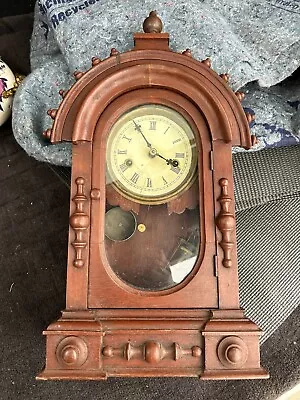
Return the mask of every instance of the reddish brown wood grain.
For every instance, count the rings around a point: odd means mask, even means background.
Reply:
[[[168,47],[169,36],[160,32],[161,23],[153,12],[145,24],[148,33],[136,34],[134,51],[121,54],[113,48],[110,57],[103,61],[93,57],[90,70],[75,73],[76,82],[69,91],[63,93],[63,100],[57,111],[49,112],[54,120],[53,128],[47,134],[53,143],[72,140],[73,149],[66,309],[59,320],[50,325],[44,333],[47,338],[46,367],[38,379],[105,379],[110,376],[196,376],[202,379],[235,379],[266,378],[269,374],[260,366],[259,343],[260,329],[247,319],[239,308],[237,263],[231,152],[232,146],[251,147],[251,138],[247,120],[240,103],[241,98],[232,91],[225,80],[213,71],[209,59],[200,62],[192,58],[192,54],[188,49],[182,54],[172,52]],[[151,208],[126,198],[111,185],[106,185],[106,141],[112,126],[123,113],[142,104],[160,104],[172,108],[181,114],[191,126],[196,138],[198,157],[197,179],[194,184],[168,203]],[[142,271],[142,275],[154,279],[153,269],[155,257],[161,262],[160,249],[170,254],[179,238],[175,234],[180,228],[182,237],[186,240],[189,230],[199,215],[199,252],[192,272],[178,285],[168,285],[152,290],[151,281],[145,291],[138,282],[121,279],[122,273]],[[105,212],[111,205],[135,212],[138,222],[145,223],[146,231],[123,242],[113,242],[105,238]],[[144,253],[146,248],[151,249],[152,255]],[[169,226],[165,234],[164,223]]]

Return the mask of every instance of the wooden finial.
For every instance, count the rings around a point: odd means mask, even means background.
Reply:
[[[59,93],[62,98],[65,98],[66,94],[67,96],[68,90],[64,91],[62,88],[60,91],[59,89]]]
[[[80,71],[76,71],[73,73],[73,77],[74,76],[76,80],[79,80],[84,74],[85,73]]]
[[[244,99],[245,95],[245,93],[238,91],[236,92],[235,93],[235,94],[240,102],[241,101]]]
[[[110,54],[111,57],[119,55],[119,51],[117,49],[113,48],[112,47]]]
[[[59,110],[55,109],[49,109],[47,112],[48,115],[54,120],[57,114],[57,111]]]
[[[255,119],[255,114],[253,114],[249,112],[245,112],[245,115],[248,122],[250,125]]]
[[[149,15],[145,20],[143,24],[143,29],[145,33],[161,33],[163,28],[163,25],[161,20],[157,15],[156,11],[151,11]]]
[[[45,139],[49,140],[51,139],[52,129],[48,128],[50,129],[48,129],[42,133],[42,135]]]
[[[230,75],[227,73],[223,73],[219,75],[226,83],[229,81]]]
[[[93,57],[92,60],[92,66],[95,66],[99,64],[100,62],[101,64],[101,59],[97,57]]]
[[[203,60],[200,62],[204,64],[209,68],[211,68],[211,59],[209,58],[207,58]]]
[[[190,49],[186,49],[186,50],[182,52],[182,55],[189,56],[187,57],[192,57],[192,53]]]

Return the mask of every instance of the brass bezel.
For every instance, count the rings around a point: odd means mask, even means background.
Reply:
[[[196,145],[195,135],[189,123],[181,113],[171,107],[160,104],[153,104],[143,104],[132,108],[123,113],[114,124],[109,133],[108,136],[106,148],[106,167],[109,184],[113,186],[116,191],[126,198],[136,203],[147,205],[157,205],[166,203],[176,198],[191,187],[197,178],[197,172],[198,157]],[[173,115],[172,121],[176,123],[183,128],[190,141],[191,149],[192,152],[191,163],[188,175],[184,182],[179,184],[177,188],[164,195],[154,196],[138,195],[127,188],[124,184],[120,183],[112,169],[110,161],[111,159],[111,154],[108,154],[110,146],[110,142],[114,139],[114,131],[119,132],[119,126],[127,122],[132,116],[132,111],[136,111],[137,114],[135,118],[142,115],[153,114],[151,113],[143,113],[144,109],[149,107],[152,111],[154,107],[159,110],[158,114],[165,116],[166,112]]]

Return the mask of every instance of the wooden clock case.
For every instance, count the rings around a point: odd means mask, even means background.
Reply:
[[[97,58],[92,58],[92,67],[86,72],[74,72],[76,82],[68,92],[60,91],[63,100],[58,110],[49,110],[48,114],[54,119],[54,126],[44,134],[53,143],[68,141],[73,142],[66,309],[59,320],[50,325],[44,333],[47,338],[46,367],[38,379],[105,379],[110,376],[194,376],[203,379],[234,379],[267,378],[268,374],[260,365],[259,343],[260,329],[245,316],[239,305],[232,166],[231,155],[232,146],[252,147],[247,118],[239,102],[241,94],[232,92],[226,81],[226,75],[220,76],[211,69],[209,59],[199,62],[193,59],[189,50],[179,54],[169,50],[169,34],[160,33],[160,21],[153,12],[144,24],[145,33],[134,34],[134,50],[122,54],[112,49],[110,57],[103,61]],[[194,195],[199,203],[201,226],[201,244],[196,264],[191,273],[178,285],[162,291],[144,291],[127,285],[114,274],[105,257],[104,236],[105,200],[109,194],[105,181],[105,159],[106,137],[113,124],[126,110],[144,103],[162,104],[175,109],[187,119],[197,133],[198,165],[198,184]],[[169,203],[169,212],[182,213],[190,203],[187,195]],[[124,209],[136,211],[137,204],[117,196],[113,201]]]

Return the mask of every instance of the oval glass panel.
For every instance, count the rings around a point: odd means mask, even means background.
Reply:
[[[195,264],[199,252],[200,232],[197,180],[197,151],[194,133],[186,119],[178,112],[166,106],[149,104],[137,107],[122,115],[113,126],[107,138],[106,153],[106,173],[107,197],[105,221],[105,245],[108,262],[115,274],[127,284],[141,290],[155,291],[168,289],[180,283],[189,275]]]

